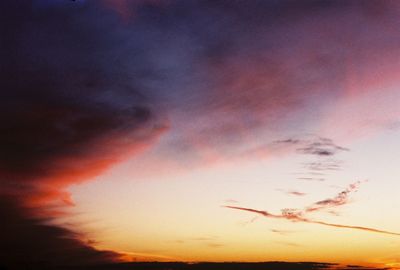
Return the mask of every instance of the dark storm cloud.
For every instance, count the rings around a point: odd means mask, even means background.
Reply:
[[[81,239],[79,235],[71,231],[58,226],[48,224],[48,220],[31,217],[29,217],[29,210],[21,208],[12,198],[0,197],[0,214],[2,221],[0,224],[0,237],[2,246],[0,250],[0,266],[5,265],[10,267],[6,269],[48,269],[49,266],[58,267],[81,265],[104,263],[118,260],[119,254],[109,251],[99,251],[91,247]]]
[[[1,105],[0,162],[1,178],[10,181],[31,181],[69,170],[68,163],[59,161],[91,158],[95,152],[103,155],[104,162],[112,156],[113,147],[125,147],[141,140],[145,141],[158,127],[154,125],[156,116],[142,90],[134,82],[143,79],[138,76],[124,74],[123,63],[118,62],[120,45],[114,40],[121,37],[111,32],[106,35],[103,33],[116,29],[108,24],[116,23],[111,16],[86,6],[75,6],[68,1],[60,5],[46,8],[38,7],[30,1],[1,3],[3,21],[1,36],[6,42],[1,43],[2,60],[1,85],[2,92]],[[102,20],[95,19],[95,15],[103,15]],[[101,149],[93,149],[101,142]]]
[[[76,5],[71,1],[1,1],[0,8],[2,22],[0,28],[0,70],[0,87],[1,91],[0,106],[0,243],[0,263],[12,267],[42,267],[100,263],[117,260],[119,255],[113,252],[100,251],[90,246],[90,242],[82,240],[82,236],[60,226],[52,225],[52,216],[62,211],[53,208],[63,204],[74,205],[64,190],[68,185],[87,180],[97,175],[128,154],[139,150],[152,142],[164,129],[163,123],[158,120],[158,112],[154,110],[154,103],[139,85],[147,76],[138,71],[147,67],[138,57],[134,58],[124,55],[123,46],[130,46],[129,42],[119,42],[127,38],[119,30],[117,17],[94,5]],[[127,59],[140,68],[127,70]]]

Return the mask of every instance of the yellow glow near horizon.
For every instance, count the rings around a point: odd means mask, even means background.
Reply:
[[[386,176],[384,180],[392,186],[381,185],[377,177],[385,170],[394,170],[395,162],[380,168],[370,167],[362,173],[357,169],[375,161],[378,157],[365,159],[365,144],[373,145],[381,140],[372,138],[353,145],[352,152],[348,154],[348,162],[355,161],[345,172],[334,173],[328,180],[336,185],[329,185],[323,182],[311,182],[295,180],[293,174],[287,171],[289,164],[296,164],[298,158],[290,155],[282,158],[242,162],[241,166],[237,166],[233,163],[173,174],[153,176],[120,181],[114,178],[117,172],[111,172],[99,181],[76,187],[72,191],[79,210],[85,212],[85,218],[98,220],[101,229],[92,224],[91,230],[97,231],[96,237],[99,241],[98,248],[105,248],[128,253],[138,260],[185,261],[246,261],[250,262],[267,261],[317,261],[353,264],[377,264],[374,258],[383,257],[387,254],[396,254],[400,244],[400,237],[343,228],[334,228],[318,225],[265,218],[252,213],[248,213],[220,207],[229,203],[280,214],[280,209],[290,207],[301,208],[313,202],[334,196],[355,179],[368,179],[353,196],[351,203],[335,209],[341,213],[338,217],[327,213],[321,213],[312,218],[327,222],[376,228],[392,231],[400,231],[396,217],[381,210],[390,205],[392,210],[399,204],[396,196],[399,185],[396,181],[397,175]],[[281,191],[289,188],[305,191],[307,196],[291,196]],[[396,137],[392,134],[385,139],[390,140]],[[123,166],[115,169],[124,171]],[[373,149],[377,155],[383,154]],[[112,184],[113,192],[109,192]],[[387,159],[392,158],[389,153]]]

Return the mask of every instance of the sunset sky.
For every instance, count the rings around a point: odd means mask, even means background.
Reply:
[[[237,1],[175,0],[19,0],[0,2],[0,122],[0,264],[48,263],[52,265],[134,261],[226,262],[299,261],[350,264],[400,269],[400,1],[353,1],[241,0]]]

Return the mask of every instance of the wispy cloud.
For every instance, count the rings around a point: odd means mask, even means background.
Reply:
[[[349,196],[352,192],[356,192],[359,186],[362,182],[357,180],[357,182],[350,184],[349,187],[344,190],[334,197],[315,202],[311,205],[303,209],[291,208],[285,208],[281,210],[281,214],[274,214],[267,211],[259,210],[255,209],[236,206],[232,206],[226,205],[222,207],[233,209],[245,211],[255,213],[263,216],[268,218],[279,219],[285,219],[294,222],[300,222],[323,225],[331,227],[352,229],[394,235],[400,236],[400,233],[387,231],[363,226],[346,225],[326,222],[318,220],[311,219],[306,217],[307,213],[321,211],[326,209],[330,209],[329,211],[334,211],[330,208],[338,207],[349,203]],[[280,231],[273,231],[276,232]]]
[[[329,198],[313,203],[312,205],[305,208],[305,212],[313,212],[323,210],[327,208],[331,208],[341,206],[346,204],[349,203],[349,198],[350,194],[357,191],[359,187],[362,182],[358,181],[354,183],[349,185],[349,187],[339,193],[334,197],[333,198]]]
[[[343,162],[333,159],[325,159],[327,160],[308,162],[303,163],[304,168],[309,170],[311,171],[315,171],[319,172],[324,171],[337,171],[341,169],[342,165]]]
[[[295,153],[306,156],[306,160],[300,163],[302,172],[298,172],[299,177],[297,177],[298,180],[313,181],[326,181],[325,177],[326,175],[342,169],[344,162],[338,159],[336,156],[341,153],[350,151],[350,149],[340,145],[333,141],[332,139],[312,134],[305,134],[307,135],[298,136],[280,140],[276,140],[272,142],[270,148],[280,150],[284,149],[289,152]]]
[[[281,145],[294,146],[297,153],[310,155],[323,156],[321,157],[332,156],[343,151],[351,151],[347,148],[342,146],[337,145],[333,140],[329,138],[312,135],[308,135],[303,138],[292,138],[281,140],[277,140],[272,143],[276,145]]]
[[[274,242],[279,244],[288,246],[293,247],[301,247],[302,245],[292,242],[284,241],[274,241]]]
[[[184,239],[180,239],[172,241],[168,241],[168,243],[179,244],[185,244],[198,242],[196,244],[204,245],[211,248],[218,248],[223,246],[226,244],[221,243],[218,241],[219,237],[215,236],[201,236],[199,237],[195,237]]]
[[[314,140],[306,142],[305,145],[296,149],[297,152],[302,154],[306,154],[320,156],[332,156],[342,151],[349,151],[349,149],[345,147],[340,146],[334,143],[332,139],[320,137],[316,137]]]
[[[298,196],[303,196],[308,195],[306,193],[297,191],[288,191],[287,194]]]
[[[291,234],[296,232],[298,231],[288,230],[274,229],[270,229],[270,231],[281,235],[286,235]]]
[[[339,224],[331,223],[315,220],[305,218],[300,215],[301,214],[295,213],[272,214],[266,211],[249,208],[230,206],[224,206],[222,207],[233,209],[250,212],[258,214],[268,218],[281,219],[285,219],[294,222],[302,222],[306,223],[317,224],[331,227],[342,228],[352,229],[365,231],[393,235],[400,236],[400,233],[387,231],[378,229],[360,226],[356,226]]]
[[[317,181],[322,182],[326,180],[323,178],[307,177],[298,177],[297,179],[301,180],[310,181]]]
[[[294,190],[287,190],[281,189],[277,189],[277,190],[289,195],[300,196],[304,196],[308,194],[306,193]]]

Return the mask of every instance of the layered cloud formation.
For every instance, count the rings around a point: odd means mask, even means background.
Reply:
[[[338,131],[343,137],[354,136],[348,132],[358,126],[362,131],[392,127],[399,117],[398,94],[392,87],[398,79],[394,71],[399,68],[398,4],[392,2],[324,1],[166,1],[31,1],[1,1],[0,12],[3,22],[0,28],[0,87],[1,91],[0,108],[0,215],[2,220],[0,241],[12,247],[0,248],[1,259],[11,265],[34,262],[55,265],[72,262],[78,264],[108,261],[118,258],[117,253],[97,251],[76,234],[64,228],[52,225],[51,218],[62,212],[61,205],[74,205],[65,190],[68,186],[86,181],[100,174],[118,162],[154,144],[159,136],[166,135],[158,155],[189,165],[228,159],[243,155],[255,148],[264,156],[263,147],[267,141],[310,130],[325,134]],[[302,154],[327,157],[347,150],[322,137],[297,150]],[[346,200],[346,192],[330,200],[317,202],[314,208],[340,204]],[[364,104],[386,107],[377,114]],[[370,126],[364,130],[366,117]],[[29,250],[38,252],[26,257]]]

